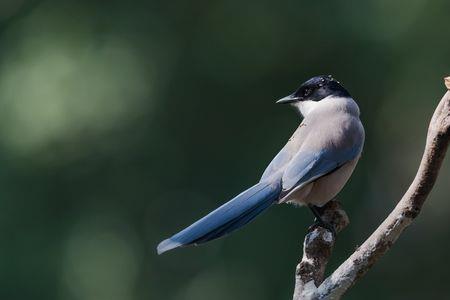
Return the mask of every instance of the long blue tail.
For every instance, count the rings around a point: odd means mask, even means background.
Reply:
[[[245,225],[273,204],[277,200],[281,190],[281,182],[261,182],[243,192],[228,202],[224,204],[204,217],[170,238],[163,241],[158,245],[157,250],[158,254],[161,254],[172,249],[183,246],[200,244],[223,236]]]

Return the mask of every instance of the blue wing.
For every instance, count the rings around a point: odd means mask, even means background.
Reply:
[[[335,170],[349,161],[355,158],[360,154],[363,145],[354,145],[353,147],[344,149],[325,149],[318,152],[311,152],[301,151],[291,161],[285,171],[282,178],[282,188],[283,192],[289,191],[294,188],[302,186]]]
[[[290,152],[285,146],[275,157],[268,166],[265,170],[260,180],[261,182],[266,180],[281,170],[283,166],[287,164],[292,158],[293,155],[291,150]]]

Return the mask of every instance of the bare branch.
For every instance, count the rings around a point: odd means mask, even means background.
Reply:
[[[307,299],[315,293],[317,288],[322,282],[324,278],[325,269],[332,252],[335,241],[335,237],[331,231],[325,228],[313,224],[309,229],[304,241],[303,254],[301,262],[297,265],[296,272],[296,281],[293,299]],[[333,200],[325,205],[321,214],[322,220],[335,227],[336,233],[341,231],[350,223],[347,215],[338,202]]]
[[[446,77],[445,83],[449,91],[443,96],[434,113],[429,125],[425,149],[418,171],[415,178],[407,191],[390,214],[376,230],[347,260],[316,288],[316,284],[312,281],[307,282],[302,285],[308,285],[308,293],[298,296],[294,295],[294,300],[303,299],[338,299],[365,274],[380,257],[389,250],[406,227],[410,225],[420,212],[423,204],[434,185],[449,144],[450,134],[450,77]],[[327,253],[326,261],[331,254]],[[296,292],[297,290],[297,279],[296,281]],[[319,272],[323,273],[322,268]]]

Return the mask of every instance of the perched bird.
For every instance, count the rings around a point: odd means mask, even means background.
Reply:
[[[160,243],[157,248],[158,254],[181,246],[201,244],[225,235],[241,227],[246,224],[275,203],[292,203],[308,206],[322,225],[327,226],[320,219],[320,208],[335,197],[349,179],[360,157],[364,142],[365,135],[363,126],[359,118],[360,112],[359,107],[345,88],[330,75],[314,77],[305,82],[292,94],[277,101],[281,104],[290,104],[298,109],[303,117],[302,122],[287,143],[266,168],[259,182],[188,227]]]

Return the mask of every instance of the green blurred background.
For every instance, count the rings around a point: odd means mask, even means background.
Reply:
[[[274,207],[253,223],[230,236],[199,247],[177,250],[157,257],[156,244],[257,181],[265,167],[295,129],[300,119],[290,107],[274,105],[275,100],[292,92],[303,81],[317,74],[332,74],[346,86],[360,105],[367,136],[363,156],[352,178],[339,197],[353,222],[339,237],[329,270],[335,268],[370,234],[393,207],[414,176],[423,149],[428,121],[444,90],[442,78],[450,72],[450,28],[448,24],[449,0],[293,1],[178,1],[62,1],[0,0],[0,299],[136,300],[141,299],[195,300],[212,299],[289,299],[293,291],[295,265],[301,254],[303,237],[313,218],[309,211],[285,205]],[[384,258],[347,294],[346,299],[408,299],[445,298],[449,294],[450,222],[449,184],[450,162],[447,158],[435,188],[420,217]]]

